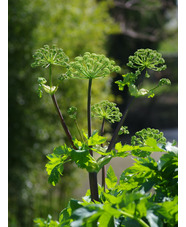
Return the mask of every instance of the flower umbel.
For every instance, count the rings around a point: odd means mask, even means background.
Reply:
[[[132,68],[137,69],[141,71],[145,69],[151,69],[155,71],[161,71],[166,69],[165,61],[162,57],[162,54],[157,52],[156,50],[146,49],[138,49],[134,54],[134,56],[130,56],[129,59],[129,61],[127,65],[128,66]]]
[[[109,59],[105,56],[104,55],[100,55],[93,53],[86,52],[84,55],[85,56],[79,56],[75,58],[75,61],[70,63],[70,66],[67,72],[67,76],[70,76],[74,78],[93,79],[93,78],[104,77],[108,75],[113,72],[117,72],[120,71],[120,67],[115,65],[115,63],[114,61]]]
[[[33,57],[35,60],[31,65],[32,67],[36,67],[40,66],[44,68],[46,68],[51,65],[55,65],[65,67],[69,66],[68,65],[69,58],[67,56],[64,52],[63,49],[59,48],[57,48],[54,44],[51,49],[48,45],[44,45],[44,48],[39,48],[41,49],[36,50],[35,55],[34,53]]]
[[[92,115],[93,117],[97,117],[102,120],[103,119],[105,119],[111,123],[118,122],[119,122],[122,115],[118,107],[116,107],[116,104],[112,102],[106,100],[92,106]]]

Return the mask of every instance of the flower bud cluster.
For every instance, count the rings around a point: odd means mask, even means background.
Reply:
[[[106,56],[93,53],[86,52],[83,56],[79,56],[75,58],[75,61],[70,63],[70,66],[67,72],[67,75],[71,77],[78,78],[91,79],[100,77],[104,77],[108,75],[113,72],[118,72],[120,71],[120,67],[115,65],[115,63],[113,60],[109,60]]]
[[[148,129],[143,129],[140,131],[136,132],[134,136],[132,136],[131,141],[131,145],[135,146],[138,145],[144,146],[146,144],[144,144],[146,139],[150,137],[151,138],[155,139],[159,144],[161,144],[165,145],[166,143],[166,138],[164,136],[163,132],[161,132],[157,129],[146,128]]]
[[[110,122],[110,123],[119,122],[121,118],[122,114],[119,109],[116,105],[115,103],[105,100],[92,106],[92,115],[93,117],[97,117],[101,120],[104,119]]]
[[[150,69],[156,71],[161,71],[166,69],[165,61],[162,57],[162,54],[157,52],[156,50],[146,49],[138,49],[134,54],[134,56],[130,56],[129,59],[129,63],[128,61],[127,66],[131,67],[132,68],[137,69],[141,71],[145,69]],[[148,73],[147,76],[149,76]]]
[[[161,86],[166,85],[171,85],[171,81],[170,80],[166,78],[163,78],[159,80],[159,84],[157,85]]]
[[[69,108],[67,112],[70,118],[74,119],[74,121],[77,117],[77,108],[73,106]]]
[[[42,66],[40,67],[46,68],[50,65],[55,65],[65,67],[69,66],[68,65],[69,58],[67,56],[63,51],[63,49],[59,48],[57,48],[54,44],[51,49],[48,45],[44,45],[44,47],[37,50],[33,56],[33,58],[36,60],[30,65],[33,67]]]

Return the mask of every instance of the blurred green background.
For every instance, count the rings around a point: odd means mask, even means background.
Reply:
[[[177,128],[177,1],[171,0],[110,0],[106,1],[94,0],[36,0],[9,0],[9,28],[8,32],[9,52],[9,86],[8,93],[9,109],[8,113],[9,145],[9,222],[9,227],[28,227],[33,226],[33,220],[36,216],[45,218],[49,212],[55,219],[64,207],[71,195],[75,195],[78,184],[77,169],[72,165],[66,165],[64,176],[59,184],[53,188],[47,181],[48,177],[44,167],[47,160],[45,155],[52,152],[53,148],[64,143],[66,139],[49,96],[45,94],[41,100],[37,95],[37,77],[46,74],[42,69],[31,69],[32,55],[36,49],[41,47],[45,44],[55,44],[63,49],[70,59],[87,51],[104,54],[113,59],[122,67],[125,73],[128,56],[140,48],[149,48],[156,49],[162,53],[166,61],[168,67],[165,72],[155,74],[152,83],[164,75],[172,80],[172,86],[160,91],[155,99],[137,99],[130,110],[126,123],[132,133],[144,127],[152,127],[162,129]],[[75,105],[78,109],[78,121],[82,128],[86,129],[86,122],[84,122],[86,111],[86,103],[87,81],[71,80],[65,81],[57,94],[59,104],[72,133],[77,133],[73,123],[68,117],[66,111],[70,106]],[[119,74],[111,77],[103,80],[95,80],[93,92],[92,102],[95,103],[103,99],[108,99],[117,103],[121,110],[126,106],[127,92],[119,92],[114,81],[122,78]],[[60,75],[60,70],[56,68],[55,74]],[[108,134],[112,131],[112,127],[107,127]],[[95,123],[96,128],[100,122]]]

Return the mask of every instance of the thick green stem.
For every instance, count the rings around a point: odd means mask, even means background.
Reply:
[[[91,194],[91,199],[92,201],[96,200],[94,201],[99,201],[98,190],[97,177],[97,173],[95,172],[89,172],[89,182]],[[92,83],[92,79],[89,79],[88,89],[88,93],[87,108],[87,114],[88,130],[88,137],[91,137],[91,91]],[[90,150],[90,153],[93,157],[93,153],[92,150]]]

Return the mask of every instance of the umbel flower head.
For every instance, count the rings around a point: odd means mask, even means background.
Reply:
[[[63,49],[59,48],[57,48],[54,44],[51,49],[48,45],[44,45],[44,47],[37,50],[33,56],[33,58],[36,60],[30,65],[33,67],[42,66],[40,67],[46,68],[51,65],[61,66],[63,67],[67,67],[68,65],[69,58],[67,56],[64,52]]]
[[[75,58],[75,61],[70,63],[70,66],[67,72],[67,76],[69,76],[75,78],[92,79],[100,77],[104,77],[108,75],[113,72],[118,72],[120,71],[120,67],[115,65],[115,63],[113,60],[109,60],[106,56],[93,53],[86,52],[84,55],[85,56],[79,56]]]
[[[161,71],[166,69],[165,61],[162,57],[162,54],[157,52],[156,50],[146,49],[138,49],[134,54],[134,56],[130,56],[129,59],[129,61],[127,65],[128,66],[132,68],[137,69],[141,71],[145,69],[150,69],[156,71]]]
[[[92,106],[92,116],[94,117],[98,117],[100,120],[105,119],[111,123],[118,122],[120,121],[122,115],[118,107],[116,107],[116,104],[112,102],[106,100]]]

